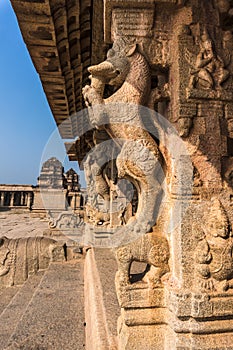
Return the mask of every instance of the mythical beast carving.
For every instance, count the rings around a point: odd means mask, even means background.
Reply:
[[[138,207],[136,215],[130,219],[127,223],[128,232],[132,231],[137,232],[144,233],[148,232],[155,223],[158,209],[162,194],[161,183],[164,178],[164,172],[163,170],[164,162],[156,141],[144,127],[141,116],[144,107],[149,101],[151,89],[151,78],[149,65],[145,57],[140,53],[136,44],[130,45],[124,38],[120,38],[115,41],[112,48],[108,51],[107,60],[98,65],[89,67],[92,81],[91,86],[85,86],[83,90],[83,94],[86,105],[89,107],[89,114],[92,125],[98,129],[104,129],[115,142],[119,148],[120,152],[116,160],[117,169],[119,178],[125,178],[130,180],[136,188],[138,192]],[[103,99],[103,92],[106,84],[115,86],[113,87],[119,89],[107,99]]]
[[[127,179],[137,188],[138,198],[138,203],[136,215],[130,218],[124,227],[116,232],[119,238],[118,243],[125,244],[117,249],[116,255],[119,269],[116,278],[116,283],[119,297],[119,288],[123,287],[130,283],[129,277],[130,267],[133,261],[145,262],[150,265],[150,269],[146,276],[148,282],[154,286],[159,286],[161,276],[168,272],[169,247],[166,239],[158,230],[148,233],[155,224],[163,193],[161,186],[165,176],[165,161],[159,149],[157,140],[145,129],[142,118],[144,113],[148,113],[146,106],[151,105],[151,99],[156,99],[160,101],[163,95],[168,98],[167,92],[151,91],[151,77],[149,64],[136,44],[129,44],[125,38],[119,38],[114,43],[112,48],[108,52],[106,61],[89,68],[91,75],[91,86],[84,86],[83,93],[85,102],[89,109],[89,116],[93,127],[100,130],[104,129],[114,141],[119,150],[116,162],[118,177]],[[105,99],[103,97],[105,84],[113,85],[116,90],[111,96]],[[119,234],[126,237],[126,241],[120,238]],[[135,242],[128,243],[131,239]],[[139,239],[138,234],[142,235]]]

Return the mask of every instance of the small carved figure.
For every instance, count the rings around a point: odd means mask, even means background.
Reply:
[[[225,31],[223,34],[223,42],[224,58],[224,62],[226,67],[228,67],[230,66],[232,62],[233,48],[233,35],[231,31]]]
[[[181,117],[183,118],[179,118],[178,122],[179,128],[179,135],[182,137],[188,137],[191,129],[193,125],[193,118],[187,117]]]
[[[118,217],[122,226],[126,224],[125,213],[126,215],[127,207],[125,206],[121,203],[121,204],[118,209],[119,209],[119,212]]]
[[[110,214],[109,212],[105,212],[99,211],[91,206],[87,205],[86,208],[87,216],[90,222],[93,223],[94,226],[100,226],[98,225],[107,226],[110,222]]]
[[[169,272],[168,259],[169,261],[169,246],[166,238],[157,233],[158,232],[153,231],[144,235],[132,243],[126,245],[121,247],[116,250],[116,254],[118,265],[118,271],[116,275],[116,286],[125,286],[130,284],[130,268],[133,261],[143,262],[148,264],[151,267],[144,277],[151,287],[156,287],[161,286],[161,278],[165,273]]]
[[[230,10],[231,6],[230,5],[230,1],[228,0],[215,0],[215,5],[218,9],[220,13],[226,13]]]
[[[233,4],[231,0],[215,0],[215,5],[219,12],[220,25],[224,30],[228,29],[232,27],[233,15]]]
[[[8,255],[10,252],[10,250],[4,244],[4,237],[1,237],[0,240],[0,277],[6,275],[9,271],[10,268],[7,263],[7,266],[5,263],[7,259]]]
[[[211,291],[226,290],[233,287],[233,241],[231,229],[227,215],[220,201],[216,199],[212,202],[212,206],[209,211],[204,216],[205,225],[202,232],[199,237],[199,241],[197,245],[195,257],[196,263],[196,271],[199,278],[201,289],[204,291]]]
[[[147,104],[149,108],[153,110],[156,103],[166,101],[170,99],[170,93],[169,84],[167,83],[165,83],[163,87],[157,87],[151,90],[151,91],[148,103]]]
[[[88,196],[88,204],[93,207],[93,211],[97,208],[98,204],[98,197],[102,198],[104,202],[104,207],[107,211],[109,207],[111,186],[110,187],[111,178],[113,178],[113,183],[117,182],[116,181],[116,177],[115,168],[113,165],[113,161],[116,157],[117,151],[116,147],[112,140],[110,140],[108,134],[99,130],[95,130],[93,136],[93,149],[89,153],[84,163],[85,175],[87,184]]]
[[[191,73],[192,75],[190,83],[190,86],[195,88],[212,89],[219,89],[229,76],[229,71],[225,67],[224,61],[222,60],[220,56],[216,54],[215,49],[214,51],[213,43],[207,31],[208,30],[204,30],[202,37],[201,35],[200,47],[200,51],[197,57],[194,71]]]
[[[67,229],[74,229],[79,227],[83,225],[83,219],[80,214],[76,214],[64,212],[63,212],[59,214],[59,215],[56,219],[52,218],[50,218],[49,225],[50,228]]]
[[[193,170],[193,186],[196,187],[202,186],[202,181],[200,177],[200,174],[197,168],[194,165]]]
[[[85,178],[86,180],[87,188],[88,202],[87,202],[90,206],[97,207],[98,205],[98,199],[97,201],[98,195],[96,188],[94,178],[92,171],[92,167],[95,161],[93,160],[92,153],[90,152],[87,157],[84,163]]]

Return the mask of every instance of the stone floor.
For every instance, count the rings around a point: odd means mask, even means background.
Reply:
[[[43,234],[48,228],[48,220],[39,218],[31,217],[30,213],[15,212],[9,211],[0,211],[0,236],[5,236],[9,238],[29,237],[30,236],[43,236]]]
[[[0,289],[0,350],[71,350],[75,349],[78,350],[85,349],[85,326],[84,303],[84,278],[83,274],[84,258],[81,254],[76,255],[75,259],[64,262],[52,262],[47,270],[43,271],[39,271],[36,275],[29,277],[27,281],[21,286],[14,286]],[[6,212],[0,212],[0,236],[6,236],[9,238],[13,238],[42,236],[48,229],[48,221],[45,219],[31,217],[29,213],[20,213],[8,211]]]
[[[0,350],[74,350],[72,349],[80,350],[85,349],[85,330],[84,307],[83,278],[83,258],[78,261],[74,261],[63,263],[51,263],[48,269],[44,272],[41,271],[28,279],[22,287],[11,287],[1,290],[0,333]]]
[[[113,252],[109,249],[91,249],[94,258],[86,269],[84,277],[84,261],[88,257],[79,253],[67,257],[68,261],[60,263],[53,262],[46,271],[40,271],[25,282],[23,286],[16,286],[0,289],[0,350],[79,350],[87,348],[88,350],[117,349],[117,320],[120,314],[120,310],[116,296],[114,278],[117,267]],[[9,238],[31,237],[47,235],[48,230],[48,220],[37,217],[33,217],[28,213],[6,211],[0,213],[0,236],[5,236]],[[96,327],[99,343],[95,337],[93,345],[89,346],[86,334],[93,338],[93,331]],[[50,238],[67,240],[67,236],[61,235],[60,237],[53,236]],[[102,329],[107,329],[107,335],[103,334]],[[108,344],[103,347],[99,344]],[[94,279],[89,279],[92,274]],[[85,290],[84,283],[88,286]],[[88,298],[90,293],[93,298]]]

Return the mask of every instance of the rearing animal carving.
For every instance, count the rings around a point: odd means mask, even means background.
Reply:
[[[136,215],[127,222],[127,227],[131,227],[134,232],[147,233],[155,223],[162,194],[161,183],[164,178],[164,173],[162,168],[163,158],[158,148],[156,141],[145,128],[142,121],[141,116],[149,99],[151,90],[151,81],[150,68],[146,59],[139,51],[136,44],[130,45],[122,38],[115,41],[112,48],[108,51],[106,60],[98,65],[89,67],[89,71],[91,74],[91,86],[85,86],[83,90],[83,94],[85,102],[89,109],[89,114],[92,125],[98,129],[104,129],[116,143],[121,150],[116,161],[119,178],[127,178],[134,184],[138,192],[138,207]],[[106,84],[114,86],[117,90],[108,99],[103,99],[104,88]]]

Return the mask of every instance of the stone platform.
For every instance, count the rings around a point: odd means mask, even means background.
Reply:
[[[44,272],[41,271],[28,279],[22,287],[10,287],[0,291],[1,298],[0,309],[1,314],[0,319],[0,349],[14,350],[19,349],[28,350],[45,349],[49,350],[72,349],[80,350],[85,348],[84,298],[83,289],[83,258],[78,261],[74,261],[59,263],[51,263],[49,268]]]
[[[37,217],[31,217],[30,213],[24,213],[20,212],[20,213],[9,211],[0,211],[0,236],[6,236],[10,238],[30,237],[43,236],[43,234],[48,228],[48,220]]]
[[[0,290],[0,349],[16,350],[17,349],[31,350],[42,349],[52,350],[69,349],[76,349],[80,350],[85,348],[85,330],[84,307],[84,280],[83,273],[84,259],[81,254],[75,254],[75,260],[70,250],[67,250],[67,261],[57,262],[51,262],[47,270],[39,271],[36,274],[31,276],[21,285],[12,286],[5,288],[2,286]],[[43,236],[49,226],[47,220],[33,217],[28,213],[18,213],[10,211],[0,212],[0,236],[4,236],[13,240],[30,237],[34,238]],[[65,241],[64,237],[60,237]]]
[[[34,275],[29,277],[23,285],[18,285],[0,289],[0,350],[15,350],[19,349],[28,350],[59,350],[64,349],[117,350],[117,323],[120,312],[115,290],[115,274],[117,267],[114,253],[109,249],[84,249],[84,254],[78,254],[66,237],[61,235],[56,237],[71,245],[67,247],[67,261],[51,262],[47,270],[39,271]],[[0,228],[1,236],[5,236],[13,240],[30,237],[40,237],[48,233],[48,223],[46,219],[31,217],[29,213],[15,213],[8,211],[0,213]]]

